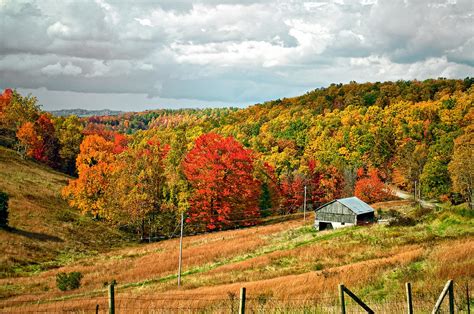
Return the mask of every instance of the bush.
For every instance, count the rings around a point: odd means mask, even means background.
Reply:
[[[0,228],[4,228],[8,227],[8,205],[9,197],[7,193],[0,191]]]
[[[458,193],[450,193],[448,197],[452,205],[457,205],[461,204],[466,201],[465,200],[462,194]]]
[[[390,227],[399,226],[413,226],[417,224],[417,221],[411,217],[407,216],[399,216],[390,221],[389,224]]]
[[[63,291],[72,290],[79,288],[81,284],[81,280],[83,276],[81,272],[73,272],[69,273],[58,273],[56,276],[56,284],[59,290]]]
[[[424,218],[433,212],[433,209],[428,207],[423,207],[419,206],[421,207],[416,208],[414,212],[413,213],[413,217],[415,218],[422,219]]]

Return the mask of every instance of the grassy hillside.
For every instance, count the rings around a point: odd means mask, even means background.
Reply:
[[[101,223],[95,222],[72,209],[61,199],[60,192],[61,188],[67,184],[68,177],[45,166],[22,159],[13,151],[0,146],[0,190],[7,192],[10,197],[9,209],[11,230],[0,230],[0,277],[7,277],[31,274],[45,269],[58,267],[74,260],[79,257],[95,255],[123,243],[124,235]]]
[[[227,312],[235,308],[240,287],[247,286],[250,307],[254,310],[303,312],[307,309],[317,312],[328,312],[337,309],[337,285],[342,282],[380,312],[402,312],[404,307],[404,282],[412,282],[417,312],[431,309],[447,279],[455,279],[456,305],[459,310],[465,309],[464,284],[474,278],[474,217],[472,212],[462,207],[433,210],[415,208],[405,201],[376,204],[379,211],[395,210],[411,218],[403,221],[411,226],[390,226],[378,224],[367,227],[355,227],[331,231],[316,232],[309,223],[297,220],[265,226],[186,237],[184,241],[182,289],[176,287],[176,274],[178,251],[178,239],[114,250],[107,253],[70,262],[62,268],[46,271],[30,277],[1,279],[0,285],[4,300],[0,301],[0,307],[9,312],[29,310],[38,311],[77,310],[93,311],[98,303],[103,310],[107,305],[105,283],[114,279],[118,282],[116,298],[119,312],[135,312],[156,309],[160,311]],[[61,293],[55,286],[56,273],[80,270],[84,275],[81,289]]]

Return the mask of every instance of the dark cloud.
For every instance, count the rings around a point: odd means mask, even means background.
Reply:
[[[204,1],[148,0],[127,1],[113,0],[58,1],[54,0],[5,0],[0,2],[0,86],[38,90],[44,103],[66,106],[62,100],[60,104],[52,98],[64,99],[67,95],[87,95],[100,98],[106,107],[127,110],[130,103],[123,100],[124,95],[137,95],[137,103],[146,108],[150,101],[168,101],[173,106],[199,103],[203,105],[244,104],[293,95],[333,82],[366,81],[439,77],[463,77],[474,74],[474,53],[473,2],[469,0],[405,1],[382,0],[286,1],[208,0]]]

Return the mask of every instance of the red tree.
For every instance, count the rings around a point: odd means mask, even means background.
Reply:
[[[3,113],[10,103],[12,97],[13,91],[10,89],[5,89],[3,93],[1,94],[0,95],[0,119]]]
[[[320,164],[313,160],[308,161],[307,185],[308,189],[308,203],[310,203],[314,209],[327,202],[341,197],[342,193],[343,177],[335,166],[330,166],[323,168]]]
[[[225,138],[213,133],[203,135],[196,139],[194,147],[186,156],[183,162],[183,170],[193,190],[190,200],[189,222],[204,223],[208,230],[218,230],[239,225],[254,225],[259,215],[258,204],[260,189],[260,182],[253,177],[254,167],[254,157],[251,151],[246,149],[232,137]]]
[[[359,169],[358,174],[359,178],[355,185],[355,196],[366,202],[371,203],[387,200],[391,198],[391,194],[389,189],[381,180],[379,175],[378,170],[373,168],[369,170],[367,174],[363,169]]]
[[[59,151],[59,142],[57,137],[55,133],[55,129],[53,124],[50,118],[46,114],[42,114],[35,123],[39,135],[42,141],[44,150],[43,154],[39,160],[49,165],[54,167],[58,165]]]
[[[280,214],[289,214],[297,212],[299,208],[303,207],[304,197],[304,187],[305,183],[303,177],[300,175],[290,175],[283,178],[280,184],[280,192],[281,196],[280,209]]]

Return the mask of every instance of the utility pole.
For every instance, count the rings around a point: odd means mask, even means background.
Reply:
[[[178,275],[178,287],[182,286],[181,285],[181,278],[182,260],[182,250],[183,234],[184,216],[184,212],[182,212],[181,215],[181,224],[180,239],[179,252],[179,256]]]
[[[414,186],[414,200],[416,203],[417,199],[417,182],[415,179]]]
[[[306,205],[307,191],[307,187],[305,184],[304,189],[304,220],[306,223]]]
[[[418,187],[418,200],[421,201],[421,182],[420,180]]]

